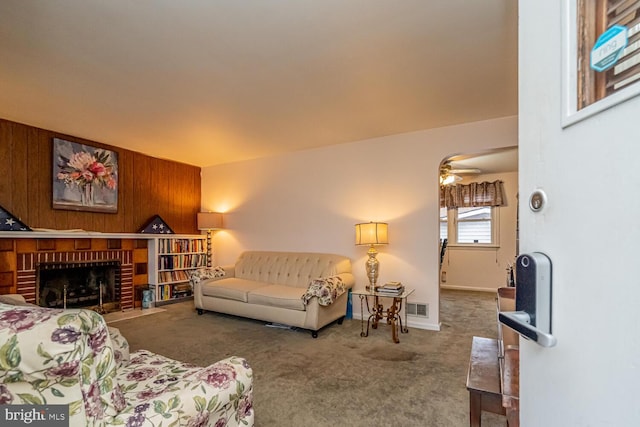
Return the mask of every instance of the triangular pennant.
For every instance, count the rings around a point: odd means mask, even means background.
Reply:
[[[140,233],[155,234],[174,234],[173,230],[169,227],[159,215],[155,215],[155,216],[151,218],[147,224],[140,230]]]
[[[32,231],[31,229],[19,220],[12,214],[1,206],[0,207],[0,231]]]

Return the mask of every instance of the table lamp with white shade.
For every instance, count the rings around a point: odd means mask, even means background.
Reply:
[[[379,262],[376,257],[378,252],[375,248],[376,245],[388,244],[388,224],[381,222],[370,222],[368,223],[364,223],[356,224],[356,245],[369,245],[370,247],[367,253],[368,255],[368,259],[365,264],[366,268],[367,276],[369,280],[369,286],[367,286],[367,290],[373,292],[375,289],[379,272]]]

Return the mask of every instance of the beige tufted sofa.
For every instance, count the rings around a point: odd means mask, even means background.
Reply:
[[[328,305],[320,305],[319,298],[313,297],[304,305],[302,298],[313,279],[339,278],[346,291],[354,285],[354,277],[351,271],[351,262],[349,258],[340,255],[316,253],[248,251],[241,254],[234,265],[223,266],[224,276],[211,278],[193,283],[195,305],[200,315],[207,310],[292,326],[311,330],[313,338],[317,338],[318,330],[336,320],[341,324],[346,312],[348,292],[344,292]]]

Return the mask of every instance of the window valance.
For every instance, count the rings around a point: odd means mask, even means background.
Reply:
[[[440,186],[440,206],[449,208],[466,207],[495,206],[504,206],[506,202],[502,181],[498,180],[493,182],[487,182],[464,184],[459,184],[451,186]]]

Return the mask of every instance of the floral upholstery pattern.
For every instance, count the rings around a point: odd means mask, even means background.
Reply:
[[[60,310],[28,306],[0,305],[0,404],[68,404],[71,425],[102,425],[104,420],[114,416],[124,408],[123,397],[116,375],[116,360],[109,338],[108,330],[103,318],[98,313],[88,310]]]
[[[311,298],[316,297],[318,298],[318,303],[323,306],[327,306],[331,304],[341,295],[346,291],[346,287],[341,277],[339,276],[330,276],[332,277],[312,279],[310,282],[306,292],[302,295],[302,302],[306,305]]]
[[[212,268],[201,268],[190,272],[190,283],[192,288],[203,280],[213,278],[219,277],[223,277],[226,275],[225,271],[222,267],[218,266]]]
[[[245,359],[233,357],[218,362],[204,369],[176,361],[144,350],[136,353],[119,375],[122,381],[125,398],[129,404],[115,419],[116,423],[128,426],[151,425],[173,425],[206,426],[211,425],[220,426],[253,425],[253,414],[250,375],[242,380],[240,373],[250,369]],[[206,388],[218,390],[216,393],[205,393]]]
[[[129,363],[130,356],[129,353],[129,346],[128,342],[120,332],[117,328],[111,327],[109,325],[108,329],[111,342],[114,349],[114,354],[118,367]]]
[[[104,426],[108,425],[139,426],[252,426],[254,422],[252,399],[252,371],[245,359],[231,357],[203,368],[180,362],[143,350],[129,354],[129,344],[116,328],[107,327],[103,317],[90,310],[60,310],[34,306],[20,307],[0,303],[0,404],[69,404],[70,426]]]

